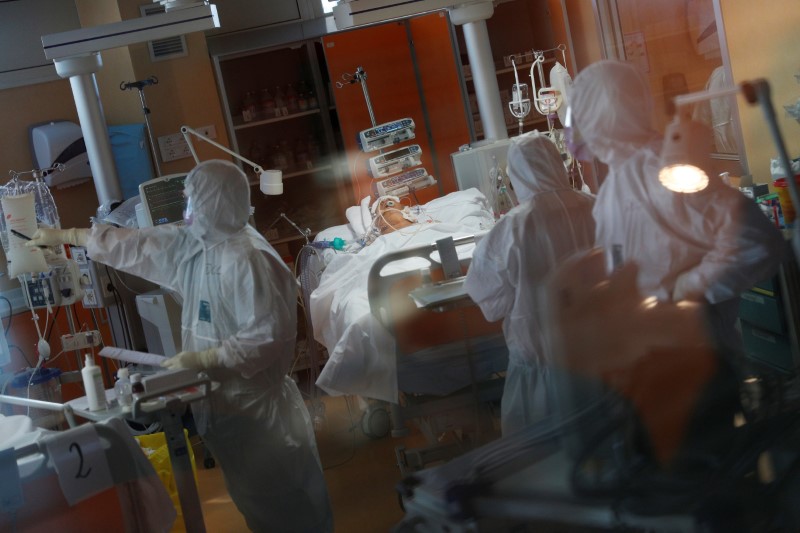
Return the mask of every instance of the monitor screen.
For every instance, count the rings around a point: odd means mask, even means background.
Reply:
[[[186,174],[175,174],[164,176],[139,184],[140,196],[146,218],[148,218],[151,225],[155,226],[183,221],[183,214],[186,203],[183,193]]]

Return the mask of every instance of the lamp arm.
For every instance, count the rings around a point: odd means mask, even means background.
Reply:
[[[771,98],[771,92],[769,84],[765,79],[757,79],[752,81],[742,83],[742,91],[745,98],[751,105],[757,104],[761,107],[775,145],[781,165],[787,174],[785,177],[788,185],[791,199],[794,206],[800,206],[800,191],[798,191],[798,186],[792,172],[792,165],[781,133],[780,132]]]
[[[675,96],[673,100],[676,108],[682,106],[696,103],[724,96],[733,95],[738,94],[741,90],[739,86],[730,87],[711,90],[698,91],[698,92]]]
[[[205,141],[226,153],[238,159],[251,166],[259,176],[263,171],[262,167],[246,158],[204,135],[190,127],[183,125],[180,130],[183,136],[196,163],[201,163],[194,148],[192,139],[190,135],[193,135]]]

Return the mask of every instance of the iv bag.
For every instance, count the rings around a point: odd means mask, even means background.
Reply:
[[[36,232],[37,226],[33,193],[29,193],[18,196],[5,196],[0,201],[7,232],[6,239],[8,246],[6,253],[8,261],[8,277],[15,277],[27,273],[47,272],[49,269],[41,249],[37,247],[25,247],[26,240],[11,233],[12,229],[21,234],[30,237]]]
[[[50,228],[60,229],[60,220],[54,199],[48,186],[39,176],[34,181],[28,183],[28,190],[33,193],[37,223],[41,226],[43,225]]]

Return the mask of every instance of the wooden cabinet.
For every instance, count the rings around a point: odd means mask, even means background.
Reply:
[[[345,207],[352,204],[342,183],[342,170],[338,164],[341,145],[335,112],[329,102],[327,74],[319,42],[307,41],[278,47],[237,53],[215,58],[215,66],[232,148],[245,157],[267,169],[280,169],[283,174],[284,194],[277,196],[265,196],[259,191],[257,178],[251,168],[243,167],[251,179],[256,226],[281,251],[286,253],[288,247],[278,245],[303,242],[303,236],[279,215],[283,213],[303,229],[309,228],[312,234],[331,226],[343,223]]]

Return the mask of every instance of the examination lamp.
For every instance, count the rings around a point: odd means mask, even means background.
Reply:
[[[703,125],[691,120],[680,111],[681,106],[741,92],[750,105],[757,104],[761,107],[778,155],[779,161],[786,175],[791,199],[794,205],[800,205],[800,190],[798,190],[797,180],[791,179],[791,162],[781,133],[777,121],[771,98],[771,90],[768,82],[764,78],[742,82],[739,86],[678,96],[674,101],[678,110],[676,118],[667,129],[662,152],[662,169],[659,174],[659,179],[668,189],[679,192],[696,192],[705,188],[709,181],[708,175],[702,169],[704,165],[695,146],[709,146],[711,137],[708,131],[703,131]],[[800,257],[800,231],[794,230],[792,238],[792,247],[796,257]],[[705,159],[709,160],[711,151],[710,146],[705,153]],[[679,161],[685,163],[680,171]],[[704,136],[701,141],[697,139],[700,135]],[[678,177],[682,171],[683,177]]]
[[[667,128],[661,155],[662,167],[659,173],[659,179],[662,184],[671,191],[683,193],[691,193],[700,191],[706,188],[709,182],[709,177],[706,169],[710,168],[709,162],[712,148],[712,132],[708,127],[679,112]]]
[[[669,190],[682,193],[693,193],[705,189],[709,183],[709,176],[707,170],[711,168],[710,155],[713,150],[713,133],[708,126],[692,119],[685,109],[687,105],[738,93],[739,87],[734,87],[716,90],[700,92],[677,96],[674,100],[676,111],[675,117],[667,128],[661,153],[662,167],[659,173],[659,180]]]
[[[265,170],[259,165],[247,159],[235,152],[211,139],[199,132],[185,125],[181,127],[181,132],[196,163],[199,164],[200,162],[193,145],[191,135],[199,138],[209,143],[228,154],[251,166],[259,178],[259,183],[261,192],[267,195],[279,195],[283,193],[282,174],[280,170]]]

